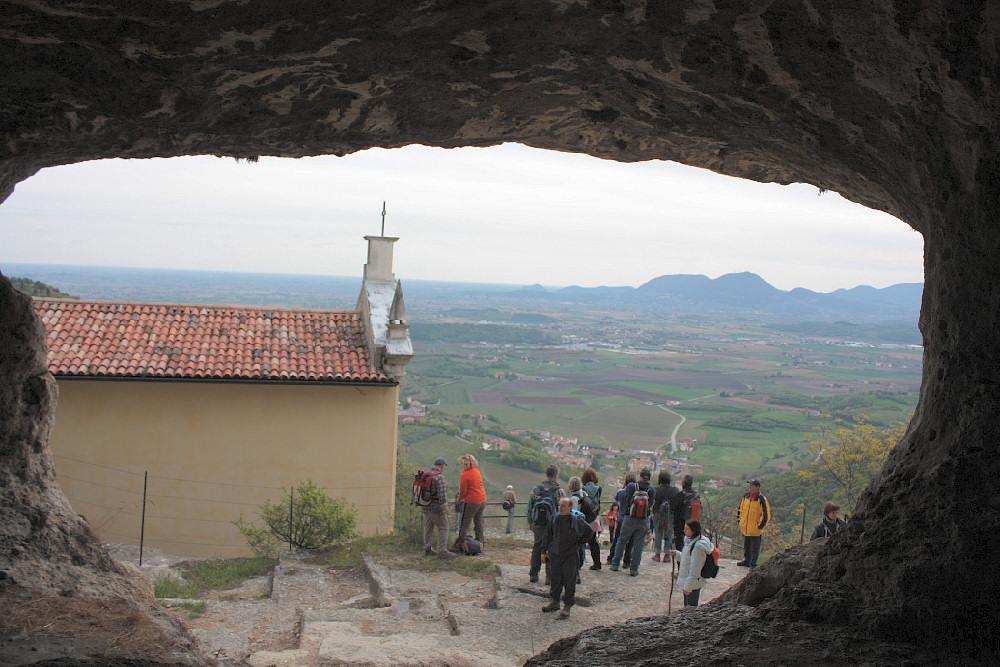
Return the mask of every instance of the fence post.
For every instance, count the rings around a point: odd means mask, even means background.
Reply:
[[[148,474],[148,470],[144,472],[144,482],[140,529],[139,552],[139,566],[142,567],[144,539],[144,525],[147,494]]]
[[[290,490],[289,522],[289,541],[288,543],[290,552],[292,549],[292,540],[293,518],[294,496],[294,486]]]

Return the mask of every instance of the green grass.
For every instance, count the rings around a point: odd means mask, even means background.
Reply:
[[[248,579],[264,575],[277,564],[277,559],[257,558],[244,558],[213,561],[196,564],[184,570],[183,579],[171,577],[161,577],[154,582],[154,593],[157,598],[196,598],[210,590],[227,590],[235,587]]]
[[[191,602],[177,603],[166,605],[172,608],[180,608],[188,611],[187,620],[194,620],[200,617],[205,611],[207,607],[207,603],[203,600],[198,602]]]
[[[330,567],[343,567],[360,565],[362,558],[367,555],[387,565],[427,572],[453,571],[471,578],[480,578],[496,572],[496,562],[486,556],[467,557],[459,556],[447,560],[423,556],[423,544],[416,544],[395,535],[379,535],[355,540],[348,544],[334,546],[317,552],[311,561]],[[503,543],[502,539],[491,540],[491,548],[495,543],[499,548]]]

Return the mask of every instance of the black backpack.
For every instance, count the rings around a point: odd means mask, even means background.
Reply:
[[[720,569],[717,562],[718,550],[716,546],[706,557],[705,561],[701,569],[700,576],[704,579],[708,579],[715,578],[718,574]]]
[[[530,518],[533,524],[537,526],[545,526],[553,519],[558,512],[558,503],[560,487],[556,486],[540,485],[533,488],[534,500],[531,507]]]
[[[599,510],[598,504],[591,496],[581,489],[578,493],[579,507],[580,511],[583,513],[585,520],[589,523],[593,522],[597,517]]]

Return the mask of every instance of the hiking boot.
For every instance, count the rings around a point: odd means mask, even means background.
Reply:
[[[596,570],[598,571],[602,569],[602,565],[600,563],[596,563],[589,568],[591,570]]]
[[[552,601],[543,607],[542,607],[541,611],[546,613],[555,611],[559,610],[560,606],[558,601]]]
[[[612,564],[609,569],[612,571],[616,572],[620,570],[619,566]]]
[[[448,551],[444,550],[438,552],[436,556],[438,558],[444,560],[455,558],[455,554]]]
[[[538,582],[539,578],[537,574],[538,573],[534,574],[529,574],[529,582],[534,583]]]
[[[638,575],[638,570],[630,570],[630,576],[635,577]]]
[[[743,560],[736,563],[736,565],[740,567],[749,567],[749,563],[745,560]]]
[[[432,549],[426,548],[424,550],[424,555],[428,556],[432,556],[435,553]]]
[[[571,607],[567,606],[560,610],[558,616],[557,614],[557,619],[567,619],[570,615],[570,608]]]
[[[652,556],[652,560],[655,562],[660,562],[661,560],[660,555],[661,554],[657,553]]]

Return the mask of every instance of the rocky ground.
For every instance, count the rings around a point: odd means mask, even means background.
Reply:
[[[473,666],[520,665],[552,643],[591,628],[635,618],[679,612],[682,602],[679,589],[669,598],[671,565],[653,562],[647,553],[638,577],[629,577],[627,572],[591,571],[586,564],[578,591],[578,603],[567,621],[539,611],[547,601],[544,585],[528,583],[528,547],[523,542],[506,550],[472,558],[491,558],[498,563],[476,578],[448,570],[427,572],[420,569],[425,556],[414,556],[413,569],[394,560],[386,565],[369,559],[361,567],[330,567],[316,561],[312,553],[284,552],[272,576],[246,581],[239,589],[212,594],[200,616],[189,611],[190,601],[174,600],[163,601],[196,641],[204,656],[230,664],[246,664],[255,667],[314,667],[332,665],[434,665]],[[714,598],[747,572],[726,559],[719,577],[703,590],[703,600]],[[152,578],[180,573],[172,567],[184,559],[145,551],[143,568]],[[115,558],[137,562],[135,549],[114,548]],[[22,665],[31,663],[0,661],[0,665]]]

